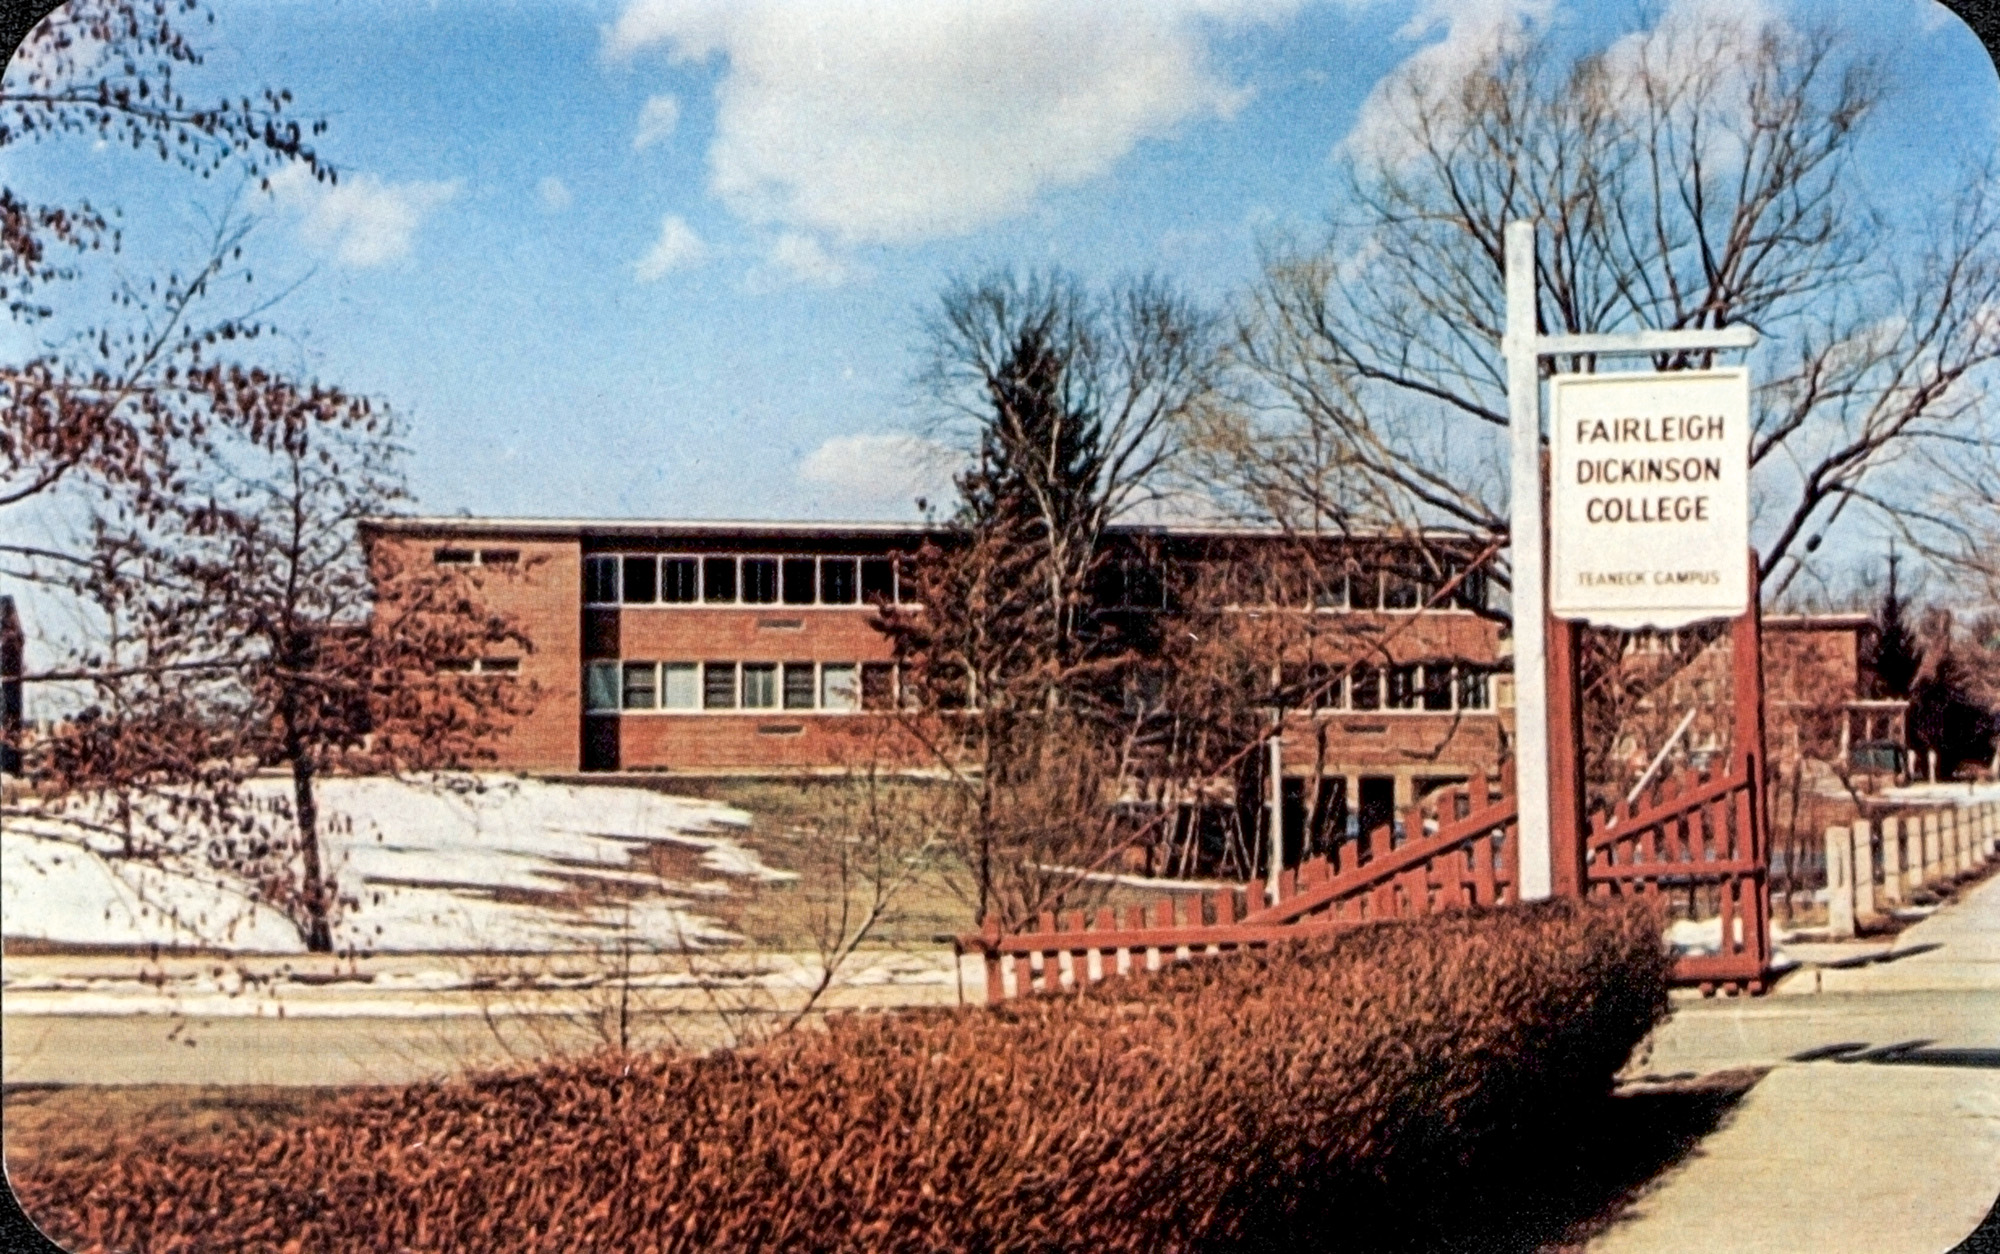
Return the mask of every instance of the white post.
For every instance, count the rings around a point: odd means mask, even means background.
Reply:
[[[1852,869],[1853,839],[1848,828],[1836,825],[1827,827],[1825,835],[1825,858],[1829,931],[1835,939],[1851,939],[1856,934],[1855,905]]]
[[[1269,834],[1269,855],[1267,861],[1266,887],[1267,901],[1275,905],[1279,899],[1281,870],[1283,859],[1283,793],[1282,712],[1279,712],[1277,727],[1269,742],[1269,801],[1270,811]]]
[[[1942,874],[1939,820],[1935,810],[1926,810],[1922,817],[1924,857],[1924,869],[1923,882],[1927,885],[1935,884]]]
[[[1515,773],[1519,851],[1518,898],[1523,901],[1546,899],[1552,890],[1549,778],[1549,744],[1544,572],[1545,549],[1534,223],[1518,221],[1507,224],[1505,239],[1506,322],[1502,348],[1507,362],[1511,455],[1510,527],[1515,705]]]
[[[1873,923],[1877,915],[1874,896],[1875,860],[1873,856],[1871,824],[1865,818],[1851,824],[1852,850],[1851,868],[1854,891],[1853,913],[1857,924]]]
[[[1882,868],[1882,898],[1885,906],[1894,906],[1905,901],[1905,873],[1901,844],[1902,822],[1900,818],[1891,817],[1884,820],[1881,826]]]

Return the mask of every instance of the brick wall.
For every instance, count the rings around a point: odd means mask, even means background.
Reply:
[[[395,548],[399,560],[412,566],[436,560],[437,552],[515,555],[513,561],[464,563],[464,570],[485,607],[509,617],[533,644],[532,650],[495,649],[494,658],[519,657],[518,682],[535,684],[539,693],[532,709],[492,743],[493,765],[512,770],[575,770],[579,762],[581,726],[580,551],[575,539],[548,539],[496,531],[469,537],[462,533],[416,531],[374,535],[369,542]]]

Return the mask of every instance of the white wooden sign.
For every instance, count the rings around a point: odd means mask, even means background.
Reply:
[[[1674,628],[1705,619],[1737,616],[1747,611],[1749,378],[1745,368],[1685,372],[1558,375],[1551,380],[1550,612],[1557,617],[1617,628]]]

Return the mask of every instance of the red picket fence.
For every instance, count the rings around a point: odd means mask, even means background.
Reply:
[[[993,919],[962,944],[983,954],[989,1003],[1032,992],[1050,992],[1115,975],[1383,919],[1415,917],[1448,910],[1506,905],[1516,901],[1517,836],[1514,800],[1482,777],[1467,788],[1440,791],[1435,820],[1416,807],[1405,815],[1403,843],[1394,844],[1392,827],[1380,827],[1338,854],[1312,858],[1280,875],[1277,901],[1267,903],[1265,884],[1256,882],[1124,908],[1042,915],[1033,930],[1008,933]],[[1658,788],[1620,814],[1592,816],[1584,870],[1593,896],[1665,895],[1689,917],[1719,914],[1721,944],[1717,954],[1687,954],[1676,964],[1676,983],[1759,992],[1769,964],[1767,862],[1754,758],[1744,754],[1739,770],[1719,779],[1699,778],[1671,797]]]
[[[1768,874],[1769,856],[1756,758],[1745,752],[1731,772],[1719,778],[1697,778],[1671,796],[1660,787],[1620,808],[1620,814],[1593,814],[1586,843],[1586,875],[1591,895],[1602,897],[1636,895],[1669,899],[1679,917],[1717,920],[1719,940],[1714,954],[1684,954],[1676,965],[1675,981],[1712,991],[1718,986],[1760,993],[1770,964]]]
[[[988,1002],[1035,991],[1050,991],[1124,972],[1159,968],[1165,962],[1248,948],[1379,919],[1414,917],[1454,908],[1489,907],[1515,901],[1517,852],[1514,803],[1481,778],[1468,787],[1438,793],[1440,819],[1428,822],[1419,807],[1408,811],[1403,842],[1395,845],[1392,827],[1382,826],[1342,851],[1309,859],[1281,873],[1277,900],[1269,903],[1263,881],[1204,892],[1178,903],[1168,895],[1147,906],[1128,906],[1121,919],[1115,910],[1042,915],[1035,931],[1004,933],[994,918],[963,944],[984,953]]]

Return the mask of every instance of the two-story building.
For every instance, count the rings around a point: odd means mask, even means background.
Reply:
[[[486,603],[513,619],[533,645],[519,655],[467,661],[536,684],[538,699],[493,750],[498,766],[532,772],[794,773],[837,769],[854,750],[854,720],[887,717],[899,704],[899,678],[888,640],[872,625],[880,605],[909,605],[905,563],[927,536],[910,524],[434,518],[376,520],[364,529],[368,544],[396,546],[401,559],[479,570]],[[1309,775],[1343,813],[1378,816],[1407,805],[1434,786],[1494,768],[1503,755],[1511,695],[1502,627],[1481,609],[1486,585],[1478,576],[1435,606],[1424,584],[1371,560],[1369,542],[1341,540],[1350,556],[1298,606],[1251,602],[1230,608],[1244,613],[1299,612],[1338,622],[1352,670],[1329,688],[1274,673],[1274,687],[1313,687],[1313,697],[1287,716],[1288,808],[1305,809]],[[1283,536],[1225,527],[1126,527],[1111,537],[1130,551],[1098,594],[1105,611],[1142,615],[1163,609],[1171,587],[1207,585],[1171,578],[1168,568],[1256,563]]]

